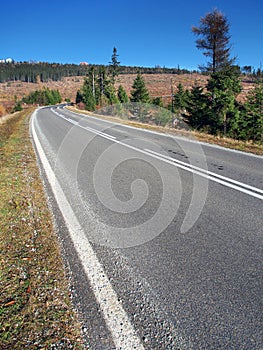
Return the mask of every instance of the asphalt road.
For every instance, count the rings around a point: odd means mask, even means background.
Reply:
[[[87,346],[92,349],[263,349],[262,309],[262,296],[263,158],[204,144],[182,138],[136,129],[101,119],[80,116],[65,109],[54,107],[40,109],[32,116],[31,130],[47,192],[53,212],[71,282],[73,300],[79,313]]]

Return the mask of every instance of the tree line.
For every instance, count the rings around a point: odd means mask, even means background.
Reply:
[[[22,62],[18,63],[0,63],[0,83],[11,81],[19,81],[31,83],[44,82],[51,80],[58,81],[67,76],[84,76],[86,73],[86,67],[81,65],[67,64],[47,63],[43,62],[37,63]]]
[[[17,63],[14,62],[10,63],[0,63],[0,83],[11,81],[19,81],[31,83],[54,81],[60,81],[63,77],[80,76],[86,76],[87,72],[90,68],[99,69],[107,69],[107,65],[97,65],[95,64],[87,65],[49,63],[43,62],[37,63],[21,62]],[[175,68],[168,68],[156,66],[157,67],[146,67],[124,66],[119,66],[119,74],[136,74],[138,71],[142,74],[155,74],[157,73],[162,74],[166,73],[173,74],[183,74],[190,73],[190,71],[179,67]]]
[[[0,83],[3,83],[11,81],[19,81],[31,83],[54,81],[60,81],[63,77],[80,76],[86,76],[89,69],[93,68],[97,70],[100,68],[109,68],[105,65],[90,64],[89,66],[73,64],[65,64],[41,62],[37,63],[21,62],[13,62],[11,63],[0,63]],[[180,67],[172,68],[162,67],[158,66],[152,67],[124,66],[120,65],[119,70],[119,74],[136,74],[140,71],[140,74],[174,74],[181,75],[179,74],[197,73],[196,69],[192,71]],[[261,68],[255,69],[251,66],[248,65],[243,67],[238,67],[241,73],[248,76],[254,80],[263,74]],[[202,74],[208,74],[204,70]]]

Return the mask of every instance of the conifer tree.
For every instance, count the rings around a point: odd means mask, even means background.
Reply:
[[[238,139],[247,140],[252,140],[255,142],[261,142],[262,144],[263,138],[263,82],[258,82],[253,90],[250,91],[247,97],[247,100],[244,104],[239,115],[235,119],[231,125],[231,136],[232,136]]]
[[[219,11],[215,9],[213,12],[209,13],[204,17],[200,19],[200,26],[198,27],[193,26],[192,29],[193,33],[200,37],[196,40],[196,44],[197,48],[204,51],[204,55],[212,60],[205,67],[199,67],[203,70],[214,73],[223,69],[233,64],[234,60],[230,58],[230,50],[231,48],[229,43],[230,39],[229,30],[229,24],[227,18]]]
[[[162,98],[158,96],[159,97],[156,97],[152,99],[152,103],[156,106],[161,107],[163,107],[163,103]]]
[[[174,94],[173,99],[173,105],[175,109],[175,110],[180,111],[184,111],[186,107],[188,98],[187,91],[185,91],[182,84],[180,82],[177,87],[177,92]]]
[[[110,66],[111,81],[114,86],[116,79],[116,76],[117,78],[119,72],[119,68],[120,62],[118,60],[118,56],[116,47],[113,48],[113,53],[111,58],[111,62],[109,62]]]
[[[138,73],[137,76],[134,81],[132,87],[133,90],[131,92],[131,102],[140,102],[145,103],[149,102],[149,94],[144,81],[140,73]]]
[[[213,73],[210,78],[207,85],[208,94],[211,102],[209,108],[211,109],[212,117],[217,126],[218,131],[223,133],[226,137],[227,132],[227,128],[230,117],[235,117],[235,115],[238,111],[236,103],[236,99],[237,95],[241,92],[241,85],[238,70],[233,66],[220,71]]]
[[[118,97],[117,97],[115,89],[113,85],[112,84],[108,84],[104,92],[105,97],[108,99],[108,103],[111,105],[113,105],[119,103]]]
[[[109,81],[107,73],[105,66],[101,66],[99,69],[96,81],[96,85],[95,89],[96,93],[96,102],[102,107],[106,104],[107,104],[105,93],[110,82]]]
[[[96,100],[93,94],[92,84],[88,78],[85,78],[84,83],[81,90],[82,102],[84,102],[85,106],[86,109],[90,111],[94,111],[96,106]]]
[[[211,121],[209,117],[209,112],[208,108],[209,102],[208,98],[204,91],[203,87],[195,85],[192,89],[189,94],[189,99],[186,108],[187,113],[184,115],[185,119],[190,126],[196,129],[209,131],[211,124],[210,126]]]
[[[122,85],[119,85],[117,94],[118,98],[118,99],[120,102],[121,103],[128,103],[129,101],[128,95],[127,94]]]

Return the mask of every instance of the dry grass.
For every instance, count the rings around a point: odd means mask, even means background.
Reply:
[[[47,206],[44,193],[34,152],[31,145],[28,129],[30,111],[25,111],[16,114],[0,126],[0,163],[1,167],[0,180],[0,190],[1,194],[0,211],[1,232],[0,251],[1,270],[0,275],[0,349],[81,349],[82,345],[79,325],[71,305],[68,282],[66,276],[57,238],[53,232],[52,219]]]
[[[31,92],[46,87],[53,89],[59,89],[62,99],[69,98],[73,103],[75,100],[77,91],[83,84],[84,77],[67,77],[58,82],[52,81],[44,83],[28,83],[16,81],[14,82],[0,83],[0,103],[7,112],[11,111],[15,104],[15,95],[18,100],[27,95]],[[193,85],[197,84],[202,86],[206,85],[208,77],[197,73],[190,74],[184,74],[180,75],[172,74],[142,74],[151,97],[162,96],[164,104],[168,104],[171,99],[171,84],[173,87],[175,93],[176,91],[176,87],[180,82],[185,88],[190,89]],[[116,89],[120,84],[124,87],[128,94],[130,94],[136,74],[122,74],[124,75],[119,75],[116,84]],[[242,83],[243,90],[239,97],[239,99],[243,100],[248,92],[253,88],[253,83],[245,79]]]

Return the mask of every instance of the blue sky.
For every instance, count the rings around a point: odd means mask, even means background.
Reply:
[[[82,61],[100,64],[108,64],[111,58],[113,47],[118,49],[120,64],[153,67],[157,65],[168,67],[177,67],[195,69],[207,61],[201,51],[197,50],[195,43],[196,38],[190,29],[194,25],[199,26],[199,19],[215,8],[223,12],[229,20],[232,49],[232,56],[237,56],[237,62],[240,66],[249,65],[258,68],[263,61],[263,0],[241,0],[237,1],[229,0],[186,0],[182,1],[172,0],[137,0],[129,1],[113,0],[109,1],[103,0],[80,0],[76,1],[62,0],[44,0],[40,1],[26,0],[2,0],[0,7],[1,16],[0,49],[0,59],[10,57],[18,61],[26,61],[30,60],[65,63],[78,63]]]

